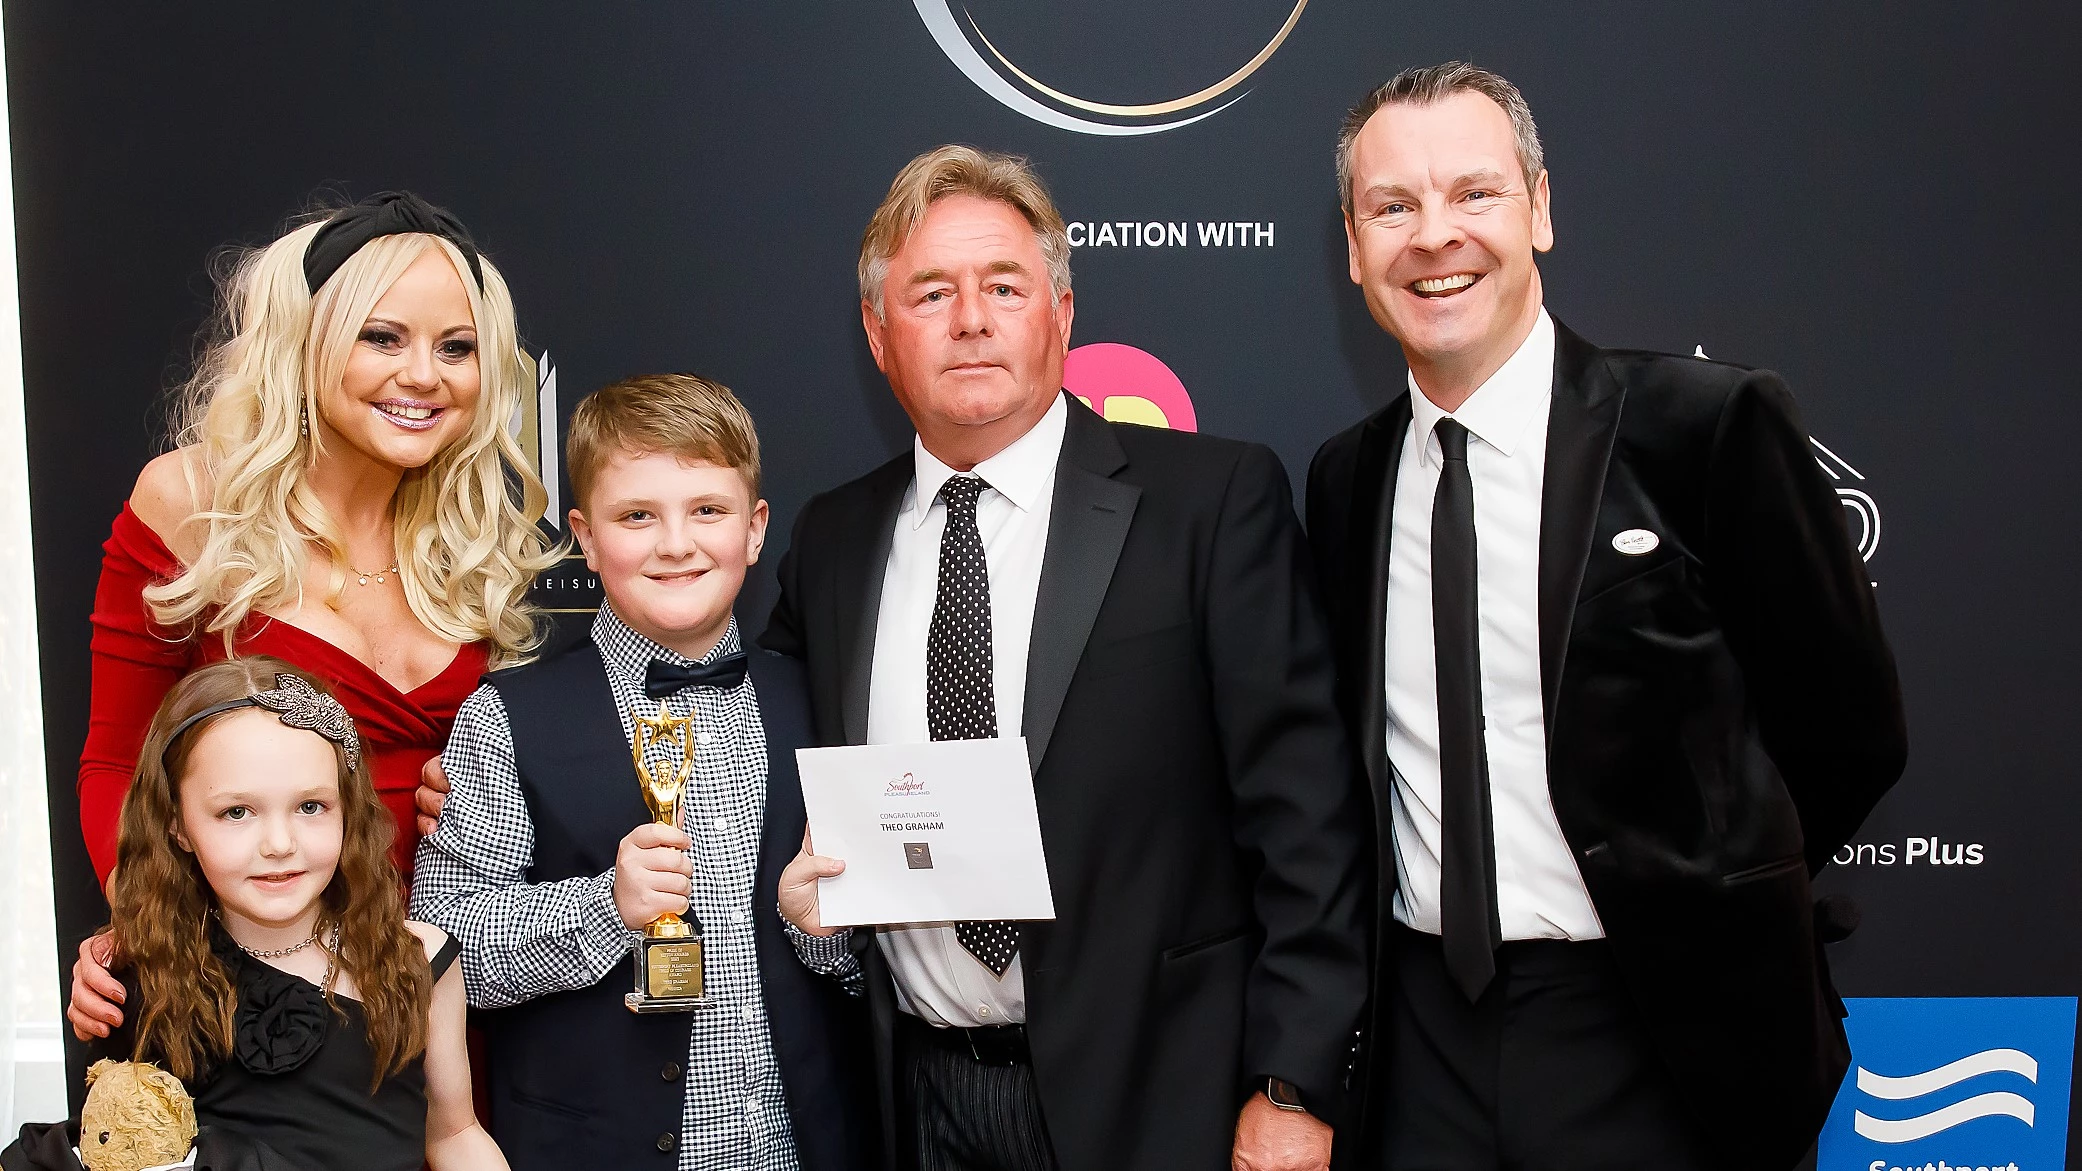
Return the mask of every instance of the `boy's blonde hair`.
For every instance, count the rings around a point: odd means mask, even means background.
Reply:
[[[761,484],[759,442],[751,415],[728,388],[690,373],[639,375],[610,384],[585,397],[576,407],[567,432],[567,469],[577,506],[584,512],[592,485],[602,467],[617,451],[670,453],[683,460],[699,460],[738,471],[745,479],[753,501],[759,499]]]

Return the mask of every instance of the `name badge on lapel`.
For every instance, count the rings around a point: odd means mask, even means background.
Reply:
[[[1648,530],[1636,528],[1620,532],[1612,540],[1613,548],[1623,554],[1631,556],[1644,555],[1656,549],[1660,543],[1660,538],[1654,533]]]

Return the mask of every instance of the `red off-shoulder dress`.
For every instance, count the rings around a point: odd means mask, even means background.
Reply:
[[[226,657],[222,637],[205,633],[183,639],[151,622],[141,596],[146,585],[173,578],[184,568],[166,544],[125,504],[106,543],[93,614],[90,722],[78,780],[82,829],[98,879],[104,884],[115,864],[119,814],[148,725],[166,693],[189,670]],[[397,830],[392,856],[408,880],[418,839],[412,799],[423,763],[443,747],[460,704],[471,694],[487,664],[484,644],[464,645],[444,671],[412,691],[402,692],[361,661],[324,639],[287,622],[259,617],[248,622],[235,642],[239,654],[271,654],[329,683],[356,724],[378,793],[395,818]]]

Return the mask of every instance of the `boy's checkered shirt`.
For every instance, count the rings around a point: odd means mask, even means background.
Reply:
[[[696,717],[697,761],[681,804],[681,827],[695,843],[692,909],[703,929],[707,1004],[692,1013],[677,1162],[681,1171],[795,1171],[798,1165],[761,991],[753,933],[754,904],[774,902],[753,898],[767,783],[767,746],[755,688],[749,677],[732,689],[692,688],[661,701],[673,715]],[[623,926],[612,898],[613,872],[546,883],[528,883],[534,832],[517,774],[509,719],[497,691],[481,686],[461,707],[441,762],[452,787],[437,828],[418,848],[412,894],[412,913],[459,938],[469,1003],[491,1009],[597,983],[628,956],[638,934]],[[649,660],[692,662],[633,631],[605,604],[591,628],[615,697],[626,745],[635,715],[656,716],[662,703],[647,696],[642,683]],[[703,663],[740,650],[736,620]]]

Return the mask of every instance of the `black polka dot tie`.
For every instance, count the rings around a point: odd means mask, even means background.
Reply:
[[[988,485],[977,476],[949,478],[937,496],[946,508],[946,522],[940,545],[936,599],[928,636],[927,659],[927,719],[933,741],[997,737],[992,618],[988,571],[977,521],[977,499]],[[973,956],[1001,979],[1018,950],[1017,926],[1005,921],[957,923],[956,938]]]

